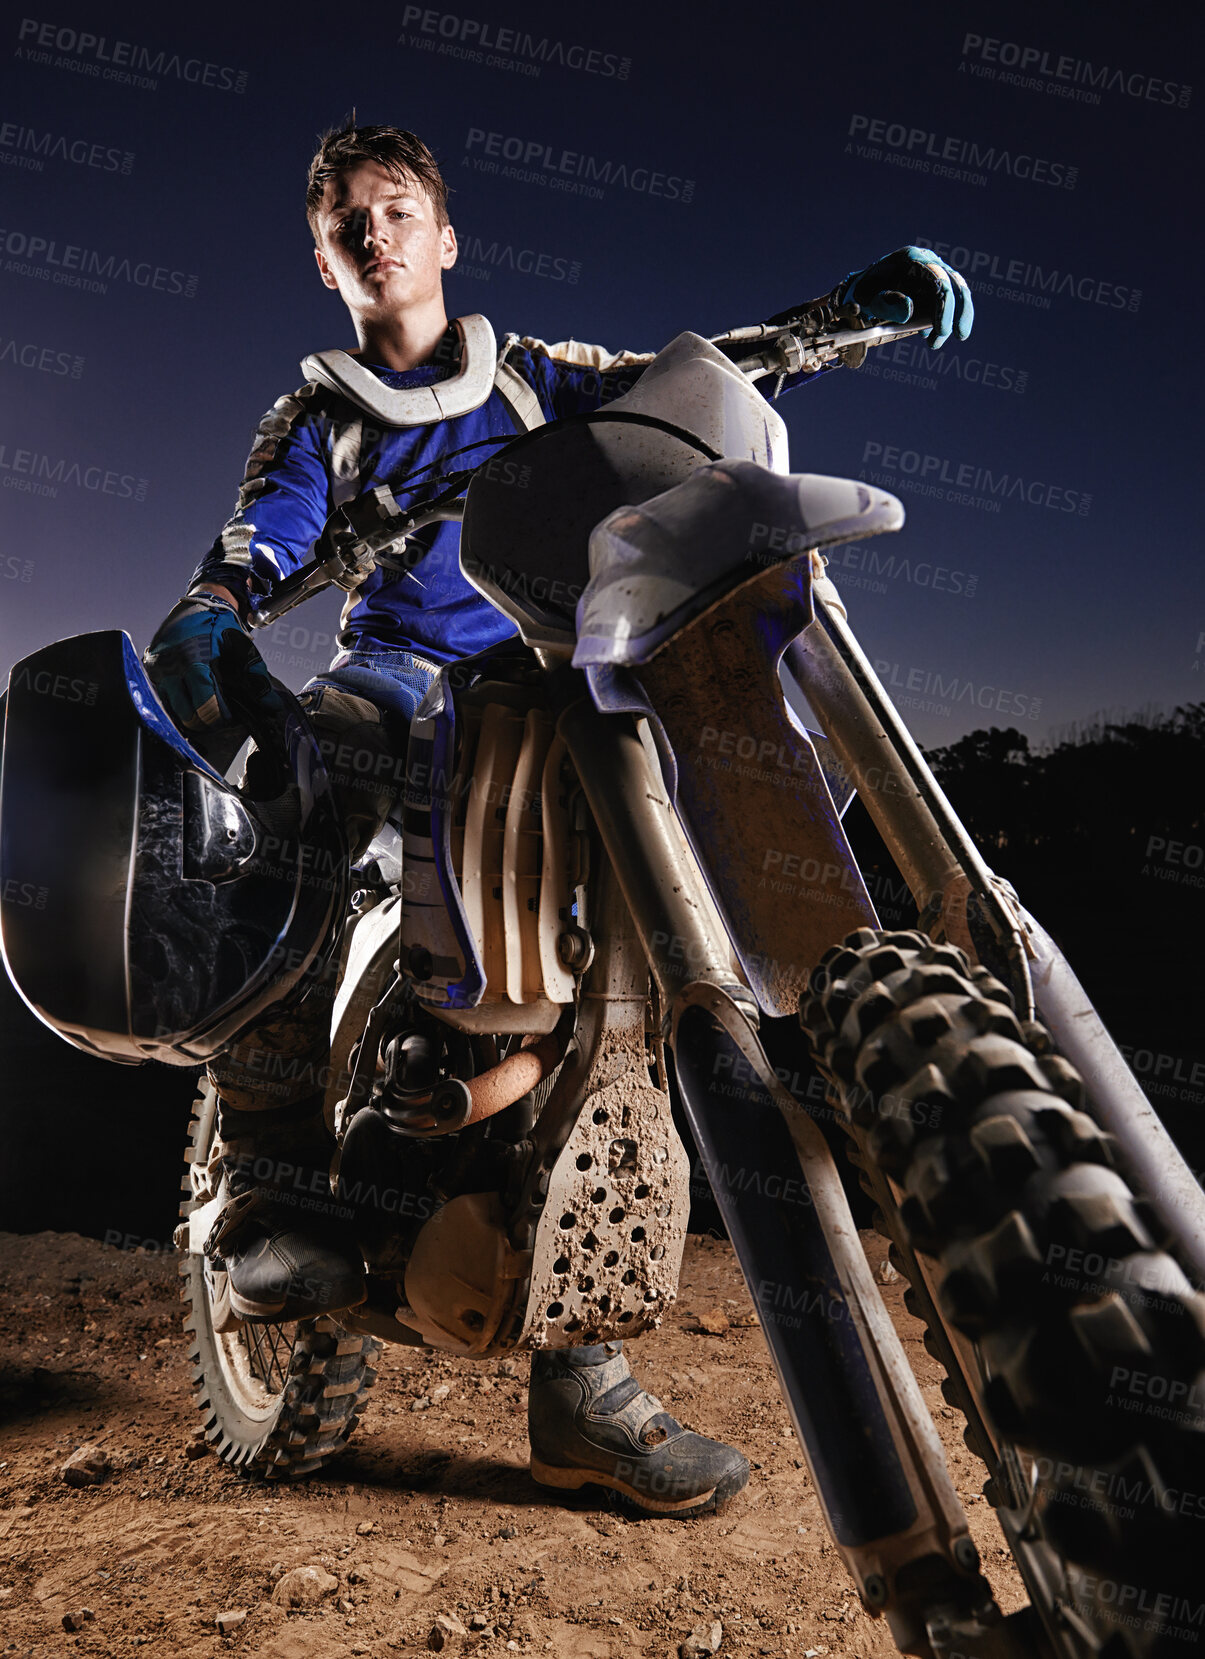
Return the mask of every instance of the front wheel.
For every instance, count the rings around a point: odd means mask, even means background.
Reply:
[[[183,1297],[188,1309],[184,1326],[191,1336],[195,1401],[203,1416],[206,1439],[223,1462],[268,1480],[291,1480],[312,1474],[342,1450],[358,1422],[376,1374],[371,1364],[380,1349],[373,1339],[347,1332],[329,1317],[281,1324],[243,1322],[230,1312],[224,1270],[207,1258],[187,1251],[182,1257]],[[181,1215],[210,1198],[210,1161],[216,1124],[216,1094],[206,1082],[193,1108]]]
[[[936,945],[921,933],[863,930],[829,952],[813,976],[802,1014],[817,1060],[838,1089],[867,1182],[914,1287],[911,1307],[937,1321],[935,1346],[988,1426],[989,1494],[1034,1593],[1024,1556],[1036,1540],[1063,1565],[1055,1615],[1091,1628],[1109,1659],[1150,1659],[1193,1651],[1201,1629],[1200,1565],[1205,1546],[1205,1306],[1154,1227],[1153,1215],[1114,1163],[1112,1143],[1085,1108],[1084,1086],[1041,1026],[1017,1021],[1008,990],[952,946]]]

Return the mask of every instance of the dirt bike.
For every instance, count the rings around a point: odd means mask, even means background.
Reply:
[[[832,1536],[869,1614],[885,1617],[899,1651],[928,1658],[1179,1654],[1201,1626],[1191,1561],[1202,1535],[1205,1212],[1201,1194],[1056,946],[974,847],[854,637],[822,549],[901,526],[900,503],[859,481],[788,474],[785,427],[757,380],[861,361],[868,347],[911,334],[817,306],[783,323],[672,341],[614,404],[524,433],[409,512],[379,489],[336,515],[311,565],[284,583],[255,619],[267,625],[313,592],[422,558],[415,534],[438,518],[461,518],[465,576],[518,627],[518,640],[442,670],[412,724],[404,787],[356,875],[340,949],[327,1100],[341,1146],[334,1195],[357,1230],[371,1285],[365,1304],[293,1325],[245,1324],[232,1313],[213,1236],[224,1202],[216,1177],[212,1090],[196,1105],[179,1238],[205,1427],[223,1460],[273,1480],[310,1474],[344,1447],[364,1408],[380,1343],[399,1341],[471,1357],[632,1337],[657,1325],[674,1298],[689,1216],[688,1162],[671,1114],[671,1072],[755,1307]],[[824,1127],[838,1123],[957,1409],[1030,1603],[1005,1617],[993,1598],[919,1388],[869,1269]],[[917,903],[916,930],[881,930],[841,822],[856,792]]]

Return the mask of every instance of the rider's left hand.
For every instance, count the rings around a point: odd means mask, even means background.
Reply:
[[[903,324],[913,320],[931,325],[926,341],[936,350],[954,333],[963,341],[970,335],[975,311],[969,289],[961,274],[930,249],[909,246],[888,254],[865,269],[848,274],[834,291],[840,303],[857,302],[866,318],[877,323]]]
[[[237,728],[246,720],[262,721],[280,718],[286,708],[263,660],[244,627],[235,603],[198,589],[179,601],[158,629],[143,659],[147,672],[172,721],[191,741]]]

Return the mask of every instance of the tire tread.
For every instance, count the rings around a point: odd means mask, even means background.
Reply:
[[[1175,1422],[1128,1408],[1116,1378],[1158,1377],[1181,1399],[1205,1402],[1205,1302],[1149,1225],[1150,1210],[1116,1166],[1111,1139],[1085,1110],[1085,1085],[1039,1023],[1017,1021],[1008,989],[950,945],[936,945],[922,933],[861,929],[827,954],[813,974],[800,1011],[816,1060],[838,1090],[863,1160],[886,1176],[899,1196],[899,1218],[910,1246],[938,1263],[937,1296],[942,1317],[978,1345],[981,1399],[995,1432],[1052,1470],[1040,1483],[1038,1521],[1047,1537],[1077,1567],[1157,1595],[1192,1599],[1205,1546],[1205,1495],[1196,1520],[1168,1514],[1157,1499],[1162,1491],[1205,1493],[1205,1409],[1195,1404]],[[1189,1652],[1174,1636],[1171,1616],[1153,1615],[1136,1631],[1101,1616],[1108,1652],[1145,1658]],[[1119,1502],[1083,1503],[1084,1470],[1109,1492],[1127,1490],[1140,1475],[1149,1499],[1133,1514]],[[1107,1282],[1057,1267],[1070,1260],[1101,1263]]]

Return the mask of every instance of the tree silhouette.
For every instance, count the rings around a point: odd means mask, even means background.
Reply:
[[[1013,728],[976,731],[927,755],[934,771],[981,847],[1016,853],[1038,847],[1087,853],[1094,864],[1122,856],[1128,862],[1136,844],[1145,847],[1153,838],[1199,845],[1205,825],[1205,789],[1201,780],[1205,758],[1205,702],[1179,707],[1170,715],[1148,714],[1121,722],[1092,723],[1048,749],[1032,751],[1025,736]]]
[[[1198,941],[1205,914],[1205,703],[1195,703],[1166,714],[1150,710],[1117,720],[1093,720],[1039,751],[1014,729],[977,731],[926,756],[943,788],[993,867],[1014,884],[1023,903],[1053,934],[1195,1170],[1205,1168],[1205,1051],[1200,1012],[1205,985]]]

